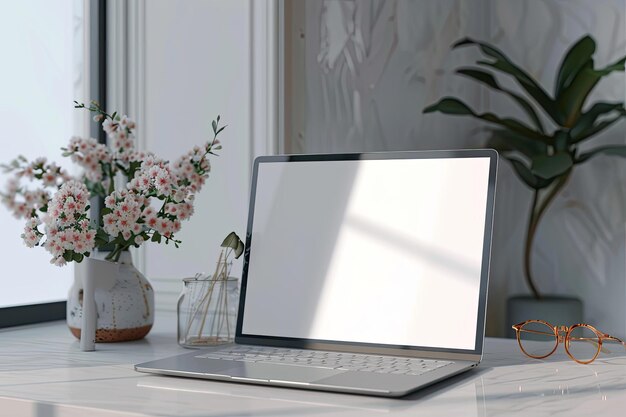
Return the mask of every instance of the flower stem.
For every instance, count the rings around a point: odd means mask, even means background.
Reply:
[[[118,262],[121,256],[121,253],[129,248],[129,246],[125,245],[121,245],[119,244],[115,246],[114,250],[109,253],[105,258],[107,260],[114,262]]]

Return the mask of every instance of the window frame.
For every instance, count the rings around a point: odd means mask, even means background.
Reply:
[[[86,14],[84,19],[88,26],[89,75],[88,95],[105,107],[106,105],[106,89],[107,85],[106,60],[107,53],[106,32],[106,18],[107,0],[84,1]],[[8,327],[59,320],[64,320],[66,316],[66,301],[29,304],[5,307],[0,307],[0,329]],[[97,124],[91,123],[90,132],[91,137],[97,138],[100,143],[106,143],[106,137]],[[97,215],[103,203],[101,200],[91,203],[94,208],[92,215]]]

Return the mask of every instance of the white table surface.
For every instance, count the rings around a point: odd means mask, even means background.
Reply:
[[[172,317],[157,317],[157,325],[144,341],[116,344],[97,344],[97,352],[82,352],[62,321],[0,330],[0,416],[34,416],[38,417],[93,416],[306,416],[468,416],[605,416],[626,415],[626,354],[622,352],[603,356],[590,365],[579,365],[569,359],[561,348],[550,360],[540,361],[527,358],[520,353],[515,340],[487,339],[484,361],[477,369],[401,399],[391,399],[159,376],[139,373],[133,371],[133,364],[188,351],[177,346]]]

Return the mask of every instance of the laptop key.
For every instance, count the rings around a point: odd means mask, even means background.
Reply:
[[[392,374],[421,375],[452,363],[447,361],[426,360],[416,358],[355,354],[334,352],[312,351],[293,349],[250,347],[236,347],[229,349],[214,351],[197,357],[202,358],[227,360],[295,366],[324,369]]]

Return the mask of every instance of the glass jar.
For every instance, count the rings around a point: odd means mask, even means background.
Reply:
[[[187,278],[183,280],[184,287],[178,301],[178,344],[187,348],[197,348],[234,342],[239,298],[239,280],[224,274],[217,274],[217,279],[206,277]]]

